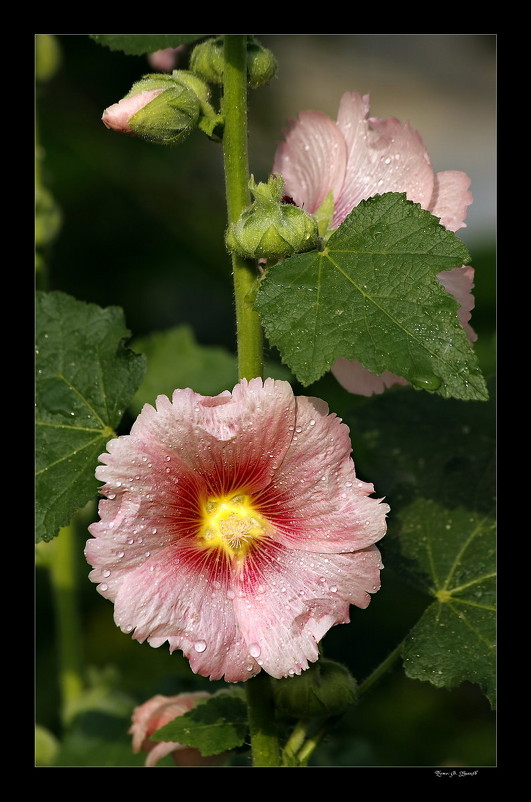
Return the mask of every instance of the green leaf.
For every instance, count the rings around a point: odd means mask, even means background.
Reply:
[[[165,394],[171,399],[174,389],[189,387],[203,395],[216,395],[225,390],[231,390],[238,381],[237,357],[222,347],[198,345],[191,329],[186,326],[180,326],[164,332],[158,332],[136,340],[132,344],[134,350],[146,355],[148,363],[147,371],[143,382],[132,400],[130,407],[134,414],[138,414],[145,403],[153,403],[159,394]],[[266,367],[266,375],[285,380],[292,378],[287,369],[282,366],[267,362]]]
[[[36,395],[36,462],[37,542],[54,538],[61,527],[69,523],[74,513],[96,495],[98,484],[94,475],[95,467],[107,441],[112,438],[126,406],[141,381],[144,371],[144,358],[124,346],[124,340],[130,335],[124,324],[123,311],[117,307],[101,308],[93,304],[86,304],[60,292],[37,293],[36,316]]]
[[[494,645],[495,623],[495,560],[494,523],[495,405],[492,385],[490,402],[463,403],[416,393],[408,388],[368,400],[349,418],[353,441],[379,496],[385,495],[391,507],[388,533],[381,544],[385,565],[427,595],[431,602],[407,638],[403,654],[405,671],[410,677],[429,681],[437,687],[453,687],[466,680],[479,684],[494,706],[495,672]]]
[[[203,756],[210,756],[241,746],[245,741],[248,729],[247,706],[238,693],[222,692],[199,703],[190,712],[178,717],[155,732],[150,739],[157,741],[171,741],[199,749]]]
[[[89,37],[100,44],[106,46],[112,50],[119,50],[129,55],[140,55],[152,53],[158,50],[168,48],[174,48],[183,44],[187,44],[208,36],[208,34],[112,34],[93,34]]]
[[[319,379],[339,357],[358,359],[368,370],[379,375],[386,369],[405,378],[418,388],[437,392],[444,397],[486,400],[487,391],[473,351],[457,316],[458,303],[436,280],[437,273],[466,264],[471,259],[464,245],[434,217],[399,193],[387,193],[361,202],[332,235],[323,251],[298,254],[269,269],[261,283],[256,304],[270,342],[280,350],[283,359],[305,386]]]
[[[404,667],[407,675],[413,679],[427,680],[438,687],[453,687],[466,680],[478,683],[495,707],[495,550],[494,521],[488,517],[475,514],[462,507],[449,510],[430,500],[418,499],[403,513],[401,538],[404,556],[412,559],[425,575],[423,584],[434,600],[410,633],[403,651]]]

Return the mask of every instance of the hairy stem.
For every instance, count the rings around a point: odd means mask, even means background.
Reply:
[[[224,125],[223,146],[228,218],[229,224],[235,222],[250,203],[247,139],[247,96],[246,35],[232,35],[224,36],[224,71],[223,104]],[[232,261],[236,314],[239,377],[249,379],[262,376],[263,368],[263,344],[260,320],[253,307],[253,303],[257,280],[257,269],[254,261],[232,254]]]
[[[223,146],[228,218],[229,224],[235,222],[250,202],[247,139],[247,58],[246,35],[233,34],[224,36],[224,66],[223,109],[224,123]],[[239,377],[249,379],[262,376],[263,368],[263,346],[260,320],[253,307],[253,298],[257,281],[256,263],[233,254],[232,261],[236,314]],[[274,712],[273,694],[269,675],[262,673],[246,683],[253,762],[254,766],[280,766],[280,752]]]
[[[246,682],[246,687],[253,762],[254,767],[273,767],[281,765],[280,750],[276,726],[273,693],[270,676],[262,672]]]

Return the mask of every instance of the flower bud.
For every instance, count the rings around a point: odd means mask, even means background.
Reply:
[[[194,73],[210,83],[223,84],[223,68],[224,64],[223,43],[223,39],[219,37],[209,39],[195,46],[190,57],[190,70]]]
[[[284,180],[278,175],[272,175],[267,183],[255,184],[252,177],[249,186],[255,197],[254,203],[242,212],[239,219],[229,227],[225,238],[228,249],[248,258],[278,259],[315,248],[319,240],[317,226],[313,218],[297,206],[282,203]]]
[[[135,708],[129,733],[133,736],[132,741],[133,753],[141,751],[147,752],[145,766],[152,767],[157,765],[158,761],[167,755],[172,755],[174,761],[177,766],[214,766],[222,764],[226,758],[226,753],[217,754],[209,757],[204,757],[198,749],[187,747],[176,742],[153,741],[149,737],[160,728],[176,718],[190,711],[202,700],[212,695],[204,691],[193,693],[182,693],[172,697],[157,695]]]
[[[264,47],[255,39],[251,38],[248,42],[247,47],[247,63],[248,83],[250,87],[256,88],[269,82],[275,75],[277,68],[277,63],[272,51]]]
[[[164,144],[175,144],[184,140],[199,123],[202,115],[203,106],[207,104],[209,93],[208,87],[194,75],[185,71],[174,71],[171,75],[155,74],[147,75],[133,85],[130,91],[122,100],[105,110],[102,120],[107,127],[120,132],[141,137],[149,141]]]
[[[192,53],[190,63],[190,69],[205,80],[217,84],[223,84],[224,61],[223,42],[222,37],[216,37],[197,44]],[[256,88],[266,83],[274,76],[277,66],[276,60],[272,52],[264,47],[253,37],[249,37],[247,43],[247,66],[248,86]]]
[[[335,716],[344,713],[348,707],[356,701],[357,695],[357,683],[346,667],[331,660],[321,659],[299,676],[284,678],[273,683],[276,709],[285,715],[291,717],[308,719],[321,716]]]

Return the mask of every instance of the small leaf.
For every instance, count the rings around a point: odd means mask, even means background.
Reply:
[[[100,44],[106,46],[112,50],[119,50],[129,55],[140,55],[152,53],[162,49],[179,47],[177,46],[190,43],[209,35],[205,34],[197,35],[189,34],[93,34],[89,37]]]
[[[98,484],[94,475],[95,467],[107,441],[112,438],[126,406],[141,380],[144,370],[144,358],[124,346],[124,340],[130,335],[124,324],[122,309],[115,307],[103,309],[93,304],[86,304],[60,292],[37,293],[36,320],[37,325],[36,346],[36,426],[36,462],[37,542],[54,538],[62,526],[68,525],[74,513],[96,495]]]
[[[156,741],[171,741],[199,749],[203,756],[214,755],[240,746],[245,742],[248,728],[247,707],[240,695],[227,692],[222,692],[199,703],[192,710],[160,728],[150,738]]]
[[[203,395],[216,395],[225,390],[232,390],[238,380],[237,357],[222,347],[201,345],[196,342],[192,330],[185,325],[162,332],[157,332],[142,338],[136,339],[132,344],[134,350],[146,355],[148,362],[145,378],[130,404],[130,408],[135,415],[139,413],[145,403],[153,403],[158,395],[163,394],[171,398],[175,389],[189,387]],[[293,377],[285,367],[267,362],[264,374],[272,377],[289,381]]]
[[[465,246],[434,217],[400,193],[387,193],[361,202],[331,236],[324,250],[298,254],[270,268],[262,280],[256,303],[270,342],[280,350],[283,359],[305,386],[317,380],[341,357],[358,360],[369,370],[378,375],[387,370],[405,378],[418,388],[437,392],[444,397],[485,400],[488,396],[476,358],[457,315],[458,304],[436,279],[437,273],[467,264],[470,258]]]

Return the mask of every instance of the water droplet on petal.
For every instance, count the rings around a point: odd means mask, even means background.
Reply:
[[[108,585],[104,583],[100,585],[100,590],[104,592],[108,590]]]
[[[235,598],[235,594],[234,591],[229,589],[226,595],[227,599],[231,599],[231,600]]]
[[[194,644],[194,648],[196,652],[201,653],[205,651],[207,647],[207,643],[203,640],[199,640]]]
[[[255,643],[251,643],[249,646],[249,652],[251,656],[255,658],[259,657],[261,653],[261,649],[259,645]]]
[[[103,577],[107,578],[108,577],[111,575],[111,571],[109,570],[104,570],[103,573]]]
[[[123,551],[119,551],[116,556],[120,559],[124,557],[124,553]]]
[[[309,421],[309,425],[312,426],[314,426],[316,422],[313,419]]]
[[[330,585],[330,590],[332,593],[336,593],[338,589],[337,586],[333,585],[331,587]]]

